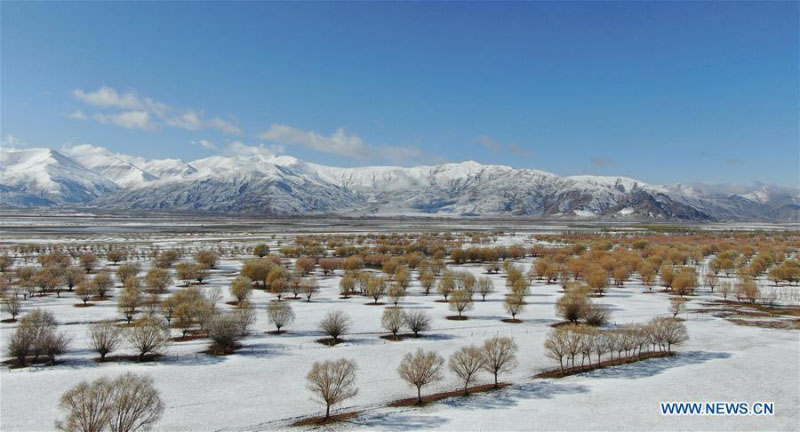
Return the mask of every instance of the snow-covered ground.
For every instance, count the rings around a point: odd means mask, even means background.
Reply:
[[[676,357],[650,360],[557,380],[532,379],[536,372],[557,366],[544,355],[543,342],[556,319],[554,305],[560,294],[560,286],[534,283],[520,324],[506,324],[502,301],[505,291],[503,275],[492,275],[497,290],[483,302],[478,300],[466,321],[445,320],[452,313],[438,295],[423,296],[415,276],[401,307],[423,309],[433,317],[433,329],[421,338],[393,342],[384,340],[380,322],[384,306],[370,306],[365,297],[339,298],[339,274],[332,276],[317,275],[322,289],[310,302],[289,299],[298,318],[283,335],[270,335],[265,309],[274,296],[255,290],[253,300],[259,316],[251,335],[243,341],[243,348],[231,356],[217,357],[199,353],[207,348],[207,340],[172,343],[161,361],[151,363],[115,362],[97,364],[87,342],[87,322],[120,316],[113,299],[89,308],[74,308],[80,301],[70,293],[27,301],[25,305],[50,308],[73,338],[70,351],[56,367],[0,368],[0,428],[4,431],[50,431],[62,414],[58,408],[58,396],[78,382],[132,371],[151,375],[167,406],[157,431],[268,430],[282,428],[301,417],[321,414],[322,409],[306,388],[305,376],[314,361],[349,357],[358,363],[358,395],[339,409],[363,411],[358,418],[332,427],[336,429],[570,430],[796,430],[800,416],[800,332],[740,326],[709,314],[691,312],[710,296],[704,290],[690,302],[686,320],[690,338]],[[387,402],[415,394],[395,373],[402,355],[419,347],[438,351],[444,358],[464,345],[477,344],[494,335],[511,335],[519,346],[519,366],[501,379],[515,384],[498,392],[449,399],[421,408],[385,408]],[[595,302],[607,305],[612,312],[611,325],[646,321],[654,316],[667,314],[669,297],[661,293],[646,294],[644,288],[634,280],[622,288],[613,288]],[[774,401],[776,415],[763,417],[665,417],[659,413],[659,401],[731,401]],[[322,336],[316,326],[324,312],[340,308],[352,317],[353,328],[343,344],[328,348],[315,341]],[[202,289],[222,288],[226,301],[231,300],[226,288],[241,264],[240,260],[223,260]],[[425,389],[425,393],[457,389],[457,379],[447,372],[445,381]],[[1,323],[2,348],[16,324]],[[458,266],[482,275],[483,266]],[[489,375],[481,375],[479,383],[489,383]]]

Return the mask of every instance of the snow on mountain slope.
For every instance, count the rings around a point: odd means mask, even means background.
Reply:
[[[111,152],[104,148],[84,144],[65,148],[64,153],[68,156],[72,157],[78,163],[104,176],[121,187],[140,186],[157,178],[131,162],[132,158],[126,155],[116,154]]]
[[[48,155],[59,160],[56,167],[69,166],[73,171],[62,171],[61,185],[68,179],[96,185],[85,193],[68,194],[71,198],[52,200],[41,194],[42,190],[56,189],[52,175],[42,175],[40,181],[20,180],[21,173],[49,173],[34,156],[5,156],[1,165],[4,205],[31,206],[77,203],[112,209],[156,209],[166,211],[194,211],[273,215],[324,214],[365,215],[508,216],[533,216],[599,218],[645,218],[695,220],[779,220],[800,221],[800,197],[794,189],[767,187],[749,193],[717,194],[684,185],[659,186],[624,177],[582,175],[563,177],[542,171],[481,164],[473,161],[407,168],[388,166],[341,168],[308,163],[289,156],[277,156],[256,148],[231,155],[219,155],[188,162],[176,159],[154,160],[114,153],[99,147],[78,146],[69,148],[74,160],[49,150],[25,150],[32,155]],[[27,199],[10,199],[22,195]]]
[[[119,187],[107,178],[79,164],[72,159],[54,150],[48,149],[24,149],[2,148],[0,152],[0,202],[6,205],[29,206],[53,205],[73,203],[84,203],[106,194],[116,191]]]

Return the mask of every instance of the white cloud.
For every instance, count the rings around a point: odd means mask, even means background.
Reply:
[[[161,125],[195,131],[209,128],[219,130],[230,135],[241,135],[243,131],[233,122],[216,116],[206,120],[204,112],[191,109],[178,109],[148,97],[140,97],[133,92],[122,93],[111,87],[103,86],[94,91],[74,90],[73,94],[76,99],[88,105],[104,110],[122,110],[117,113],[98,113],[92,117],[102,123],[113,124],[124,127],[146,130],[152,130]],[[79,110],[67,116],[74,119],[84,119],[88,116]],[[146,118],[142,113],[147,114]]]
[[[106,124],[110,124],[131,129],[138,129],[147,131],[156,129],[156,125],[151,120],[150,114],[146,111],[124,111],[124,112],[113,114],[96,114],[92,117],[97,121]]]
[[[193,111],[188,111],[178,116],[166,119],[166,123],[171,126],[178,128],[181,128],[189,130],[198,130],[202,128],[202,122],[199,116]]]
[[[242,130],[232,122],[218,117],[213,117],[206,122],[205,125],[211,128],[215,128],[220,130],[226,133],[234,135],[242,135]]]
[[[501,151],[503,147],[501,143],[498,142],[490,137],[486,135],[482,135],[477,138],[477,141],[483,145],[489,150],[493,152],[497,152]]]
[[[298,145],[310,148],[317,151],[362,159],[368,157],[369,150],[362,139],[356,135],[347,134],[342,127],[338,129],[330,135],[325,136],[313,131],[306,131],[282,124],[272,124],[268,130],[259,134],[259,138],[273,142],[280,145],[290,146],[291,145]]]
[[[277,155],[276,149],[272,146],[258,145],[247,145],[240,141],[231,141],[233,142],[228,142],[222,152],[223,155],[230,156],[254,157],[269,158]]]
[[[86,120],[87,118],[86,114],[81,110],[77,110],[67,115],[67,117],[72,119],[79,120]]]
[[[87,104],[98,107],[105,108],[115,108],[132,110],[142,108],[143,104],[135,94],[131,92],[121,94],[111,87],[103,86],[97,90],[92,92],[86,92],[78,88],[72,92],[75,98]]]
[[[211,150],[215,150],[217,149],[217,145],[213,142],[208,140],[202,139],[198,139],[200,140],[193,140],[189,142],[194,145],[198,145],[206,149]]]

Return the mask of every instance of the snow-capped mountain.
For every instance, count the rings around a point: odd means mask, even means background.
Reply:
[[[308,163],[289,156],[277,156],[256,151],[210,157],[189,162],[176,159],[152,160],[116,153],[95,146],[76,146],[65,149],[66,155],[50,149],[3,150],[0,179],[3,206],[32,206],[79,205],[113,209],[156,209],[162,211],[194,211],[257,215],[341,214],[350,215],[527,216],[598,218],[645,218],[691,220],[765,220],[800,221],[800,196],[795,189],[766,186],[754,190],[725,193],[705,187],[680,185],[656,186],[626,177],[600,176],[560,176],[542,171],[481,164],[473,161],[407,168],[386,166],[341,168]]]
[[[54,150],[41,148],[33,149],[18,149],[4,148],[0,153],[0,202],[5,206],[48,206],[64,204],[89,202],[103,195],[117,191],[120,187],[112,180],[78,163],[74,160]]]

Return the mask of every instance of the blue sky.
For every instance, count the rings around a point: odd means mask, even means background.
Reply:
[[[87,143],[150,158],[177,157],[189,160],[231,150],[233,144],[258,145],[306,160],[333,165],[397,164],[406,165],[468,160],[546,170],[560,174],[602,174],[631,176],[651,183],[732,182],[798,183],[798,97],[798,2],[456,3],[1,3],[0,124],[3,145],[51,147]]]

